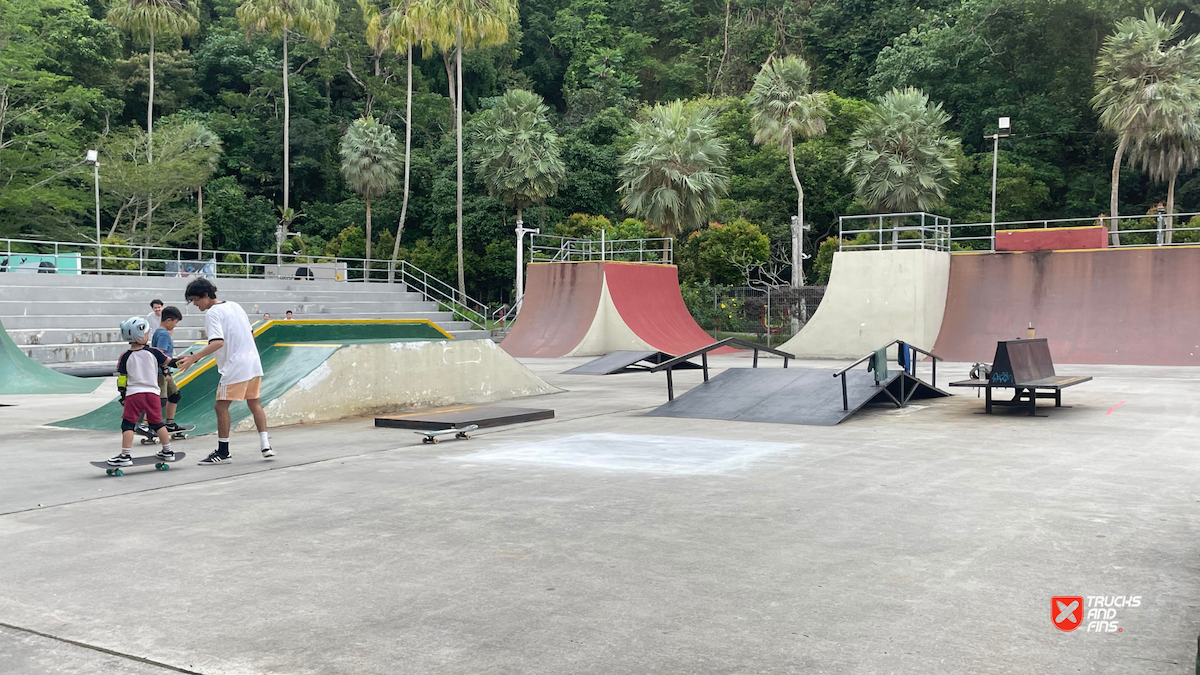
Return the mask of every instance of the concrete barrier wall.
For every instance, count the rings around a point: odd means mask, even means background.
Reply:
[[[270,427],[390,413],[411,409],[492,402],[561,391],[548,384],[490,340],[453,340],[354,344],[345,346],[265,408]],[[247,419],[238,425],[239,430],[254,428],[252,420]]]
[[[901,339],[923,349],[931,350],[936,342],[945,309],[950,267],[950,253],[925,250],[841,251],[835,254],[828,288],[819,308],[800,333],[779,348],[800,357],[819,358],[858,358],[895,339]]]

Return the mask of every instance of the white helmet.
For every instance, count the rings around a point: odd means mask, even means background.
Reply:
[[[120,324],[120,328],[122,339],[127,342],[135,342],[139,343],[143,342],[149,329],[149,325],[145,318],[139,316],[135,316],[125,320]]]

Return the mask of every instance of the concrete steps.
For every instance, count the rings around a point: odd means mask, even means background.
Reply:
[[[188,279],[101,275],[21,275],[0,273],[0,321],[23,352],[41,363],[60,366],[80,364],[93,368],[113,361],[128,347],[119,337],[119,322],[131,316],[146,316],[150,300],[159,299],[180,309],[185,316],[174,332],[176,347],[181,351],[203,337],[203,314],[183,301],[182,295]],[[286,310],[293,310],[295,319],[428,319],[456,337],[466,339],[488,338],[488,331],[475,330],[469,322],[453,320],[452,312],[439,311],[439,305],[408,289],[404,284],[365,284],[344,282],[217,278],[218,297],[240,303],[253,321],[261,320],[263,313],[270,313],[273,319],[283,320]]]

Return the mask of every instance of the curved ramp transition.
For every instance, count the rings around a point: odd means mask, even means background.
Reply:
[[[527,267],[526,296],[514,326],[501,345],[509,354],[520,357],[596,356],[622,350],[641,351],[660,351],[675,355],[686,353],[713,343],[714,339],[698,326],[686,308],[680,291],[676,266],[605,261],[597,262],[530,263]]]

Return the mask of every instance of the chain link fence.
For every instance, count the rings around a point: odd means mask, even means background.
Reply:
[[[715,286],[707,284],[688,285],[681,288],[687,306],[699,325],[719,338],[739,337],[770,346],[778,346],[796,334],[813,315],[825,295],[826,286],[812,286],[799,288],[781,287],[749,287]]]

